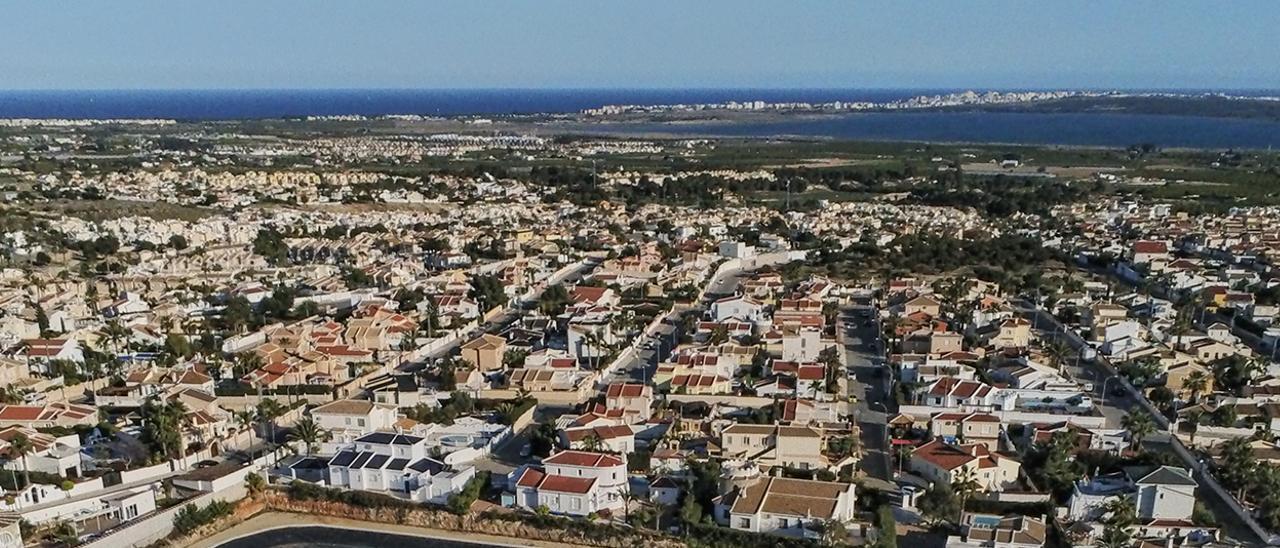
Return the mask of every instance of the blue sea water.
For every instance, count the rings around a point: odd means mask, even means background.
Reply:
[[[651,89],[470,89],[466,90],[210,90],[0,91],[0,118],[166,118],[200,120],[274,118],[319,115],[357,115],[412,114],[446,116],[551,113],[570,113],[610,104],[683,104],[758,100],[776,102],[884,101],[960,91],[944,89],[703,89],[681,90]],[[1263,149],[1280,145],[1280,121],[1268,120],[1102,113],[897,112],[862,113],[816,118],[799,117],[770,123],[603,124],[595,128],[612,133],[655,133],[752,137],[791,136],[852,139],[1114,146],[1151,143],[1166,147]]]
[[[886,101],[928,94],[948,93],[957,90],[736,89],[479,89],[389,90],[136,90],[40,91],[0,91],[0,118],[168,118],[192,120],[270,118],[303,116],[412,114],[441,116],[552,113],[570,113],[606,105],[623,104],[643,105],[708,103],[757,100],[779,102]]]

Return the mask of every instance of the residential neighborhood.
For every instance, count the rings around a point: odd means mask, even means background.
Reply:
[[[1280,251],[1280,210],[1271,205],[1192,213],[1146,197],[1101,194],[1049,204],[1044,214],[999,214],[916,194],[953,176],[944,164],[930,174],[880,174],[881,198],[791,202],[792,182],[868,175],[785,168],[560,170],[556,168],[403,170],[385,164],[498,154],[551,160],[583,154],[625,163],[629,154],[660,153],[687,160],[715,153],[715,142],[579,138],[364,135],[318,139],[197,134],[202,154],[153,145],[144,164],[54,169],[28,162],[0,169],[0,187],[34,211],[7,209],[0,233],[0,459],[1,513],[21,522],[29,545],[144,545],[170,535],[181,517],[240,500],[315,501],[611,527],[693,538],[762,539],[788,546],[889,546],[891,541],[956,547],[1104,546],[1120,537],[1148,546],[1221,546],[1272,542],[1280,528],[1280,284],[1271,263]],[[161,218],[134,209],[90,216],[55,209],[69,201],[94,205],[148,203],[192,213]],[[28,138],[78,151],[96,139],[78,128],[45,128]],[[1114,183],[1103,172],[1052,187],[1065,194]],[[756,192],[784,193],[769,205],[743,197]],[[312,163],[292,166],[267,161],[296,156]]]

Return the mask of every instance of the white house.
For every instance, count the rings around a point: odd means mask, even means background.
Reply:
[[[320,454],[331,454],[352,444],[358,437],[374,432],[392,430],[398,416],[397,408],[393,405],[377,403],[365,400],[338,400],[321,405],[311,410],[311,416],[318,426],[330,432],[331,438],[320,447]]]
[[[450,495],[460,492],[475,474],[475,468],[469,467],[459,470],[452,470],[442,462],[429,458],[426,440],[421,437],[389,432],[376,432],[357,438],[352,446],[337,453],[328,462],[329,485],[340,487],[399,495],[414,501],[441,504],[447,502]]]
[[[587,450],[601,450],[624,455],[635,452],[635,432],[631,426],[621,425],[617,426],[595,426],[564,429],[561,433],[561,444],[572,449]]]
[[[1162,466],[1136,480],[1135,504],[1139,518],[1150,520],[1190,520],[1194,509],[1195,499],[1195,491],[1197,484],[1186,469],[1169,466]]]
[[[534,510],[545,506],[551,513],[575,516],[584,516],[604,510],[618,510],[624,503],[622,495],[626,488],[627,476],[625,460],[613,455],[572,450],[558,452],[542,461],[543,469],[528,467],[515,473],[516,506],[528,510]]]
[[[712,319],[717,322],[723,322],[733,318],[757,324],[763,324],[768,321],[766,312],[763,304],[755,299],[744,295],[737,295],[720,299],[712,303],[709,311]]]
[[[737,491],[721,499],[717,513],[732,529],[757,533],[770,533],[791,536],[803,536],[807,525],[817,524],[831,520],[847,523],[853,521],[855,510],[855,485],[848,483],[817,481],[776,477],[765,477],[744,489]]]
[[[79,478],[82,474],[82,462],[79,435],[73,434],[58,437],[39,432],[32,428],[21,426],[10,426],[0,430],[0,453],[6,456],[5,468],[11,470],[22,470],[23,461],[11,459],[8,454],[10,446],[14,439],[21,435],[26,437],[33,448],[25,457],[27,470],[62,476],[68,478]]]

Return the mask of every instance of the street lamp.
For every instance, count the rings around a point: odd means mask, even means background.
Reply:
[[[1106,404],[1106,399],[1108,394],[1107,387],[1110,382],[1119,379],[1119,377],[1113,376],[1104,380],[1102,387],[1102,393],[1101,404],[1104,408]]]

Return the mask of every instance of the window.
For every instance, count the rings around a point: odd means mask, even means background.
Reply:
[[[358,426],[363,427],[365,426],[365,419],[362,418],[357,420]]]

